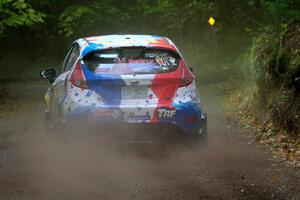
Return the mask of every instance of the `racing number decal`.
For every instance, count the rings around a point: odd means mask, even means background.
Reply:
[[[174,118],[176,114],[176,110],[175,109],[161,108],[157,110],[158,114],[158,118],[163,119],[163,118],[165,119]]]

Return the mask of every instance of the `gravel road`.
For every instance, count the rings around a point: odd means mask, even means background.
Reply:
[[[228,92],[212,86],[204,85],[200,86],[200,92],[202,96],[202,103],[209,115],[209,143],[207,148],[190,147],[183,145],[178,140],[175,144],[164,146],[164,143],[146,144],[107,141],[96,134],[79,135],[64,137],[57,134],[45,134],[43,126],[43,102],[42,98],[46,85],[38,83],[18,83],[10,85],[2,85],[9,94],[9,99],[2,102],[0,120],[0,199],[46,199],[71,199],[82,200],[117,199],[123,200],[132,199],[184,200],[197,199],[248,199],[300,199],[300,170],[292,167],[272,153],[265,147],[255,142],[249,134],[236,123],[230,119],[229,114],[223,107],[223,98]],[[104,130],[99,130],[100,135]],[[118,130],[119,134],[124,130]]]

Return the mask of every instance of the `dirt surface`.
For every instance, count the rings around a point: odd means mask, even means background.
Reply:
[[[42,98],[46,85],[28,83],[22,84],[5,85],[5,89],[9,94],[9,98],[1,104],[0,139],[0,199],[123,199],[180,199],[184,200],[195,199],[300,199],[300,170],[289,166],[285,161],[278,159],[263,146],[258,144],[242,129],[228,117],[228,113],[223,108],[222,98],[229,92],[210,86],[199,86],[203,104],[209,115],[209,143],[207,148],[189,147],[178,142],[172,145],[129,142],[111,142],[100,136],[104,131],[99,129],[96,133],[76,134],[72,136],[65,137],[58,134],[45,134],[43,127],[43,102]],[[117,134],[122,134],[124,130],[119,130]]]

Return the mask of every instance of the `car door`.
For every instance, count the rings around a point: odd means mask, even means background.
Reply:
[[[66,55],[63,63],[60,69],[59,68],[59,73],[56,79],[52,85],[54,97],[54,100],[57,108],[58,107],[59,108],[66,94],[66,82],[69,74],[76,61],[79,57],[80,53],[79,51],[79,47],[77,44],[73,44],[69,49]]]

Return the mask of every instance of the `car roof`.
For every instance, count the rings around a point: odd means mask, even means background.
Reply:
[[[162,36],[150,35],[143,35],[123,34],[118,34],[114,35],[110,35],[94,36],[82,38],[78,40],[77,41],[80,47],[81,51],[81,55],[84,56],[93,51],[94,51],[111,48],[128,47],[146,47],[159,48],[166,49],[178,52],[178,50],[175,45],[171,40],[166,37]]]

